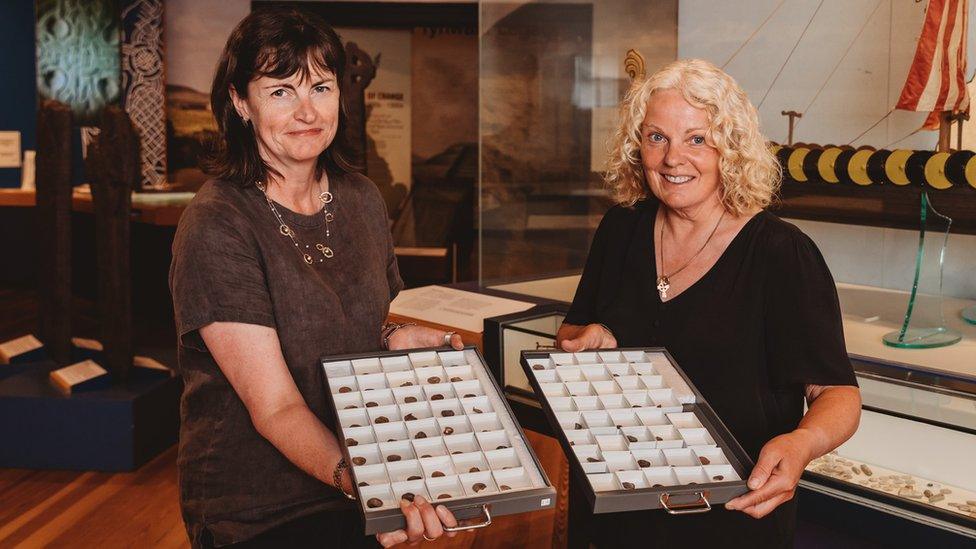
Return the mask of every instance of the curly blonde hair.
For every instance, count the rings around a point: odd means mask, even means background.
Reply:
[[[641,160],[642,125],[651,96],[659,90],[677,89],[689,104],[706,110],[709,122],[706,139],[719,151],[722,201],[728,212],[738,215],[767,207],[773,200],[779,188],[782,176],[781,168],[760,130],[758,113],[741,88],[728,74],[709,62],[699,59],[686,59],[672,62],[643,81],[635,81],[621,104],[620,123],[610,142],[610,151],[605,180],[617,202],[630,206],[648,195],[649,191]]]

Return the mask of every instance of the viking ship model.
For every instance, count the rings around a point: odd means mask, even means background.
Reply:
[[[962,123],[969,118],[970,99],[966,85],[967,0],[930,0],[912,64],[898,102],[879,120],[845,146],[793,144],[794,123],[803,113],[783,111],[790,123],[788,145],[773,144],[773,150],[782,165],[785,184],[790,185],[810,182],[859,186],[882,185],[921,189],[919,206],[921,225],[914,281],[908,306],[901,329],[884,335],[885,344],[896,347],[923,348],[951,345],[961,340],[961,334],[947,327],[942,311],[942,267],[951,219],[933,210],[928,194],[929,189],[944,190],[956,186],[969,186],[976,191],[976,152],[962,149]],[[896,109],[931,112],[923,125],[909,135],[925,130],[939,130],[937,150],[878,149],[868,146],[855,147],[850,145],[892,114]],[[976,324],[976,306],[961,312],[966,321]],[[951,131],[954,123],[957,127],[956,149],[951,149]]]

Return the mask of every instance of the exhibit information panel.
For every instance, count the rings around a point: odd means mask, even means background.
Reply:
[[[555,492],[477,349],[470,347],[460,351],[431,349],[326,357],[322,361],[326,384],[336,416],[336,426],[344,455],[350,467],[367,534],[396,530],[406,526],[399,504],[401,499],[412,501],[416,494],[449,508],[459,520],[481,517],[473,526],[488,524],[493,516],[552,508],[555,503]]]
[[[521,364],[577,477],[585,479],[585,494],[594,513],[603,513],[662,508],[672,514],[704,512],[748,491],[745,481],[754,464],[667,351],[661,347],[574,353],[539,351],[523,351]]]

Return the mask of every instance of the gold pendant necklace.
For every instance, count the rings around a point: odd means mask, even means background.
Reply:
[[[263,182],[258,181],[254,183],[263,193],[268,205],[279,224],[279,232],[283,235],[289,237],[302,256],[305,263],[310,266],[315,262],[315,258],[310,254],[311,248],[309,245],[305,245],[303,250],[297,239],[294,232],[285,222],[267,193],[266,186]],[[327,209],[328,205],[333,201],[333,194],[328,191],[321,191],[318,197],[323,204],[322,210],[326,221],[326,237],[330,239],[331,235],[330,225],[334,219],[334,214]],[[323,257],[318,259],[319,264],[323,262],[324,258],[329,259],[334,257],[334,251],[327,245],[321,243],[317,243],[313,246]]]
[[[698,251],[686,262],[679,268],[673,271],[669,274],[658,275],[656,289],[658,290],[661,301],[667,300],[667,294],[670,289],[670,278],[677,274],[687,267],[703,251],[714,235],[718,228],[724,218],[726,212],[723,207],[722,214],[705,241]],[[665,223],[662,215],[660,234],[660,246],[659,244],[661,271],[663,271],[664,267],[664,243],[663,232]]]

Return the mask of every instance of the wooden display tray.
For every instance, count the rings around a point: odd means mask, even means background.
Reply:
[[[531,463],[520,460],[522,468],[534,468],[534,474],[526,471],[526,475],[536,474],[541,481],[542,486],[537,488],[519,488],[509,491],[499,491],[482,496],[465,496],[432,502],[448,507],[460,521],[481,517],[479,522],[457,528],[464,529],[481,528],[491,523],[491,516],[514,514],[551,508],[555,506],[555,490],[545,473],[495,380],[491,375],[480,352],[473,346],[466,346],[462,352],[468,357],[476,356],[479,364],[466,363],[480,372],[481,386],[487,399],[489,390],[495,392],[493,411],[499,416],[507,416],[509,428],[505,429],[506,434],[517,436],[523,450],[531,459]],[[360,359],[383,358],[433,352],[442,353],[453,352],[450,348],[442,347],[373,353],[363,353],[323,357],[320,362],[334,417],[336,430],[343,454],[348,463],[353,463],[349,448],[346,444],[347,432],[343,426],[336,400],[339,393],[332,390],[326,370],[327,365]],[[372,510],[367,508],[361,495],[357,473],[362,467],[351,466],[350,470],[365,528],[366,535],[402,529],[406,526],[405,518],[398,505]],[[422,481],[426,484],[430,477],[423,475]],[[488,469],[492,476],[498,470]],[[411,370],[415,370],[416,366],[410,365]],[[466,414],[456,417],[470,417]],[[421,384],[414,387],[425,387]]]
[[[665,348],[652,347],[646,348],[601,349],[600,353],[629,352],[657,353],[664,356],[693,395],[680,405],[681,413],[693,413],[720,449],[739,478],[733,481],[727,481],[669,485],[658,487],[644,487],[595,491],[585,470],[556,415],[548,397],[544,393],[535,373],[530,365],[530,361],[549,359],[550,355],[573,354],[549,351],[522,351],[521,356],[521,365],[541,404],[544,412],[567,457],[572,473],[580,479],[589,507],[596,514],[665,508],[670,514],[685,514],[705,512],[711,509],[712,505],[722,504],[749,491],[746,482],[754,463]]]

